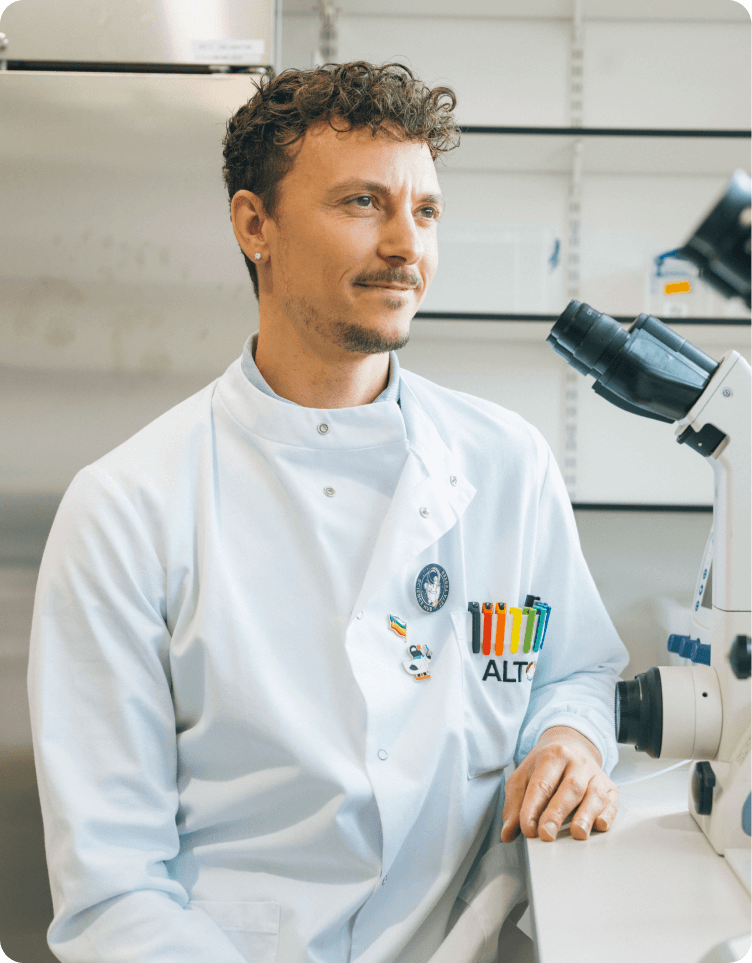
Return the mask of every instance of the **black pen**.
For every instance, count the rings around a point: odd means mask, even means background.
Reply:
[[[481,645],[481,624],[480,603],[476,602],[468,602],[468,610],[472,615],[472,649],[473,653],[479,653]]]

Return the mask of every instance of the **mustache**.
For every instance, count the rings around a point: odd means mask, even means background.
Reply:
[[[422,279],[420,275],[396,269],[383,271],[375,274],[359,276],[354,281],[355,284],[396,284],[419,288],[423,286]]]

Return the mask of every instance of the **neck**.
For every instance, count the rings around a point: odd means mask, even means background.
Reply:
[[[389,353],[359,354],[350,352],[308,331],[303,338],[291,325],[265,323],[262,316],[259,325],[259,331],[254,360],[263,378],[276,394],[305,407],[328,409],[352,407],[371,403],[386,387],[389,375]]]

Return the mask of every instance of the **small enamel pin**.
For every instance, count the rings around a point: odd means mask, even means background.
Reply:
[[[446,601],[449,593],[449,580],[446,570],[438,564],[431,564],[423,568],[416,579],[415,591],[418,604],[425,611],[430,613],[436,611],[442,607]]]
[[[406,671],[414,677],[415,681],[420,681],[431,678],[429,668],[432,655],[427,646],[415,645],[408,645],[411,659],[402,663]]]
[[[406,622],[392,615],[389,615],[389,628],[402,638],[406,638]]]
[[[429,668],[432,655],[427,646],[415,645],[408,645],[410,659],[402,662],[403,667],[417,682],[431,678]],[[389,614],[389,628],[406,641],[407,630],[406,621]]]

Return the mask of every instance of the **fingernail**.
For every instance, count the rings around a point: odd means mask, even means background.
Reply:
[[[576,823],[577,826],[584,831],[588,837],[590,833],[590,829],[586,821],[582,820],[578,820]]]
[[[558,833],[558,829],[555,823],[551,822],[547,822],[543,827],[547,833],[549,835],[554,839]]]

